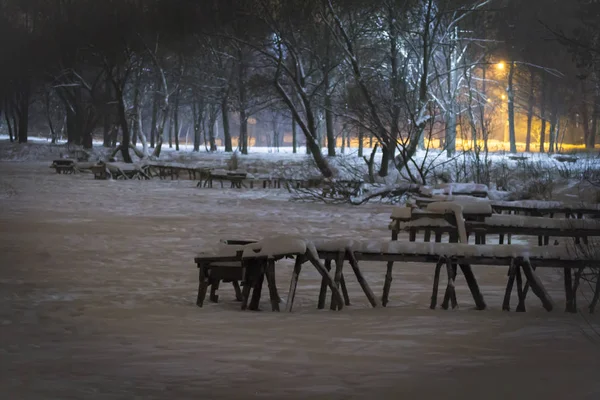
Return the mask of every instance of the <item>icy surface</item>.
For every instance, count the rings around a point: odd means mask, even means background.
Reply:
[[[478,313],[461,275],[456,281],[459,309],[453,311],[429,310],[433,269],[432,265],[395,263],[390,302],[387,308],[371,309],[350,268],[343,269],[352,303],[341,312],[316,309],[321,277],[313,268],[302,268],[293,313],[241,312],[230,284],[220,284],[218,305],[207,301],[202,309],[195,307],[198,273],[192,258],[202,249],[215,248],[220,239],[285,235],[386,241],[392,207],[379,204],[358,207],[292,203],[286,190],[197,189],[193,180],[98,181],[89,174],[57,175],[44,162],[0,162],[0,387],[3,398],[25,400],[68,399],[285,399],[504,399],[508,398],[597,399],[600,391],[597,375],[599,352],[597,344],[598,316],[578,315],[545,312],[534,295],[527,296],[528,313],[507,313],[500,311],[506,280],[506,268],[473,268],[490,309]],[[385,275],[385,263],[361,263],[361,269],[376,295],[380,295]],[[558,306],[564,299],[561,272],[537,271]],[[276,268],[280,296],[285,304],[293,262],[281,259]],[[207,155],[207,164],[226,164],[227,156]],[[265,285],[261,307],[269,311]],[[277,163],[284,157],[273,153],[272,158]],[[579,295],[580,308],[588,303]]]

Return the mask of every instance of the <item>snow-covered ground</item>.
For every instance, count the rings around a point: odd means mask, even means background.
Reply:
[[[290,202],[286,190],[197,189],[193,181],[98,181],[88,174],[57,175],[44,162],[0,162],[0,392],[5,399],[225,399],[248,398],[293,399],[400,399],[503,399],[508,398],[599,399],[600,321],[597,316],[564,314],[561,275],[552,269],[538,272],[557,304],[557,310],[546,314],[536,296],[528,296],[528,313],[507,313],[500,310],[506,278],[506,268],[474,267],[490,310],[477,312],[462,277],[457,280],[458,311],[428,310],[434,266],[421,264],[396,265],[389,307],[372,310],[352,275],[347,275],[352,305],[339,312],[315,310],[320,280],[315,270],[306,266],[301,274],[293,313],[241,312],[229,284],[222,285],[219,304],[206,303],[202,309],[196,307],[197,271],[192,257],[200,250],[210,248],[222,238],[260,237],[275,234],[380,239],[389,238],[390,205],[370,204],[359,207]],[[373,289],[380,295],[386,268],[383,263],[364,263],[361,267]],[[278,285],[285,301],[292,265],[288,260],[277,263]],[[263,291],[263,309],[270,309]],[[588,303],[580,293],[580,307]],[[223,164],[229,156],[220,155]]]

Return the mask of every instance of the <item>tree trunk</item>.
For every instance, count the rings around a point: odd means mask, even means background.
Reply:
[[[5,118],[9,134],[9,138],[11,143],[15,142],[14,141],[13,129],[9,116],[8,110],[5,110]]]
[[[591,132],[589,138],[589,143],[588,145],[590,149],[594,149],[596,142],[596,136],[598,133],[598,120],[600,117],[600,94],[596,94],[594,102],[592,120]]]
[[[238,50],[238,87],[240,111],[239,109],[240,119],[239,148],[242,154],[248,154],[248,135],[247,94],[245,82],[246,72],[246,68],[243,51],[240,47]]]
[[[153,148],[155,147],[156,136],[157,132],[157,120],[159,107],[160,97],[157,91],[156,87],[152,97],[152,111],[151,122],[150,143],[150,147]],[[161,83],[157,81],[157,86]]]
[[[364,133],[363,129],[359,127],[358,130],[358,155],[359,157],[363,157],[364,149],[363,140],[364,142]]]
[[[116,91],[118,106],[118,114],[119,122],[121,126],[122,134],[122,139],[120,144],[122,157],[124,162],[128,163],[132,163],[131,157],[129,153],[130,137],[129,127],[127,119],[125,105],[123,96],[124,94],[120,88],[115,87]],[[117,86],[116,82],[114,86]]]
[[[540,107],[541,128],[540,133],[540,150],[539,148],[540,153],[545,153],[545,142],[546,120],[545,116],[546,112],[546,99],[547,95],[546,91],[547,87],[546,77],[545,74],[542,74],[541,100]]]
[[[511,61],[509,65],[508,82],[507,90],[508,104],[508,117],[509,131],[510,153],[517,153],[516,143],[515,120],[514,102],[515,98],[514,87],[513,83],[514,79],[515,69],[515,62]]]
[[[49,91],[46,91],[45,96],[45,100],[46,112],[47,120],[51,135],[51,143],[54,144],[56,143],[56,134],[52,120],[51,110],[50,99],[50,95]]]
[[[297,126],[295,121],[292,116],[292,140],[293,154],[296,154],[297,152]]]
[[[225,152],[233,152],[232,145],[232,140],[231,136],[228,109],[228,100],[226,96],[221,103],[221,109],[223,128]]]
[[[137,145],[137,139],[140,134],[139,118],[138,115],[141,111],[140,102],[141,92],[140,85],[141,87],[142,67],[140,66],[136,72],[136,75],[133,88],[134,92],[133,99],[133,105],[131,125],[132,144],[135,146]]]
[[[558,108],[556,102],[556,96],[553,92],[552,96],[551,107],[552,107],[551,116],[551,123],[549,135],[549,153],[554,153],[555,151],[556,138],[558,126]]]
[[[107,112],[106,111],[103,117],[103,147],[110,147],[111,143],[111,115]]]
[[[589,108],[587,102],[588,102],[587,93],[584,80],[581,83],[581,96],[580,109],[582,120],[582,124],[584,135],[584,142],[586,149],[590,149],[590,134],[589,111],[588,113]]]
[[[196,102],[192,104],[192,109],[194,125],[194,139],[193,152],[199,152],[200,143],[202,138],[201,139],[201,134],[203,122],[204,109],[202,105]]]
[[[531,130],[533,115],[534,103],[535,99],[534,95],[535,79],[535,69],[531,67],[530,70],[530,84],[528,101],[527,120],[527,124],[526,143],[525,152],[530,152],[531,134]]]
[[[180,96],[181,92],[179,87],[176,94],[176,97],[173,109],[173,127],[175,146],[176,151],[179,151],[179,139],[180,131],[179,110]]]

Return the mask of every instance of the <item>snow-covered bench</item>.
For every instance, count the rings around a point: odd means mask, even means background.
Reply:
[[[291,311],[297,283],[302,265],[308,261],[315,267],[331,290],[338,309],[343,309],[342,296],[332,277],[318,258],[317,253],[312,243],[300,237],[284,236],[268,237],[258,241],[237,245],[221,243],[214,252],[201,254],[194,259],[199,269],[199,284],[197,305],[201,307],[209,285],[215,285],[214,279],[221,279],[225,276],[232,280],[244,280],[244,289],[240,295],[242,302],[242,309],[248,308],[252,310],[258,309],[264,277],[266,276],[269,289],[271,303],[273,311],[279,311],[280,300],[275,282],[275,262],[286,257],[295,257],[295,265],[292,277],[286,310]],[[252,298],[248,307],[250,292],[253,288]]]

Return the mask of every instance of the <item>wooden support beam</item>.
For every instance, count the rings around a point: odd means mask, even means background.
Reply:
[[[237,301],[242,301],[243,299],[243,297],[239,283],[237,280],[233,280],[232,283],[235,292],[236,300]]]
[[[529,283],[531,288],[534,293],[541,301],[544,307],[548,311],[552,311],[554,306],[553,302],[551,298],[545,289],[541,281],[537,276],[533,270],[529,261],[524,259],[520,264],[523,271]]]
[[[463,274],[473,297],[477,310],[485,310],[487,307],[485,301],[481,292],[479,288],[477,280],[472,269],[471,265],[467,264],[460,264],[460,267]]]
[[[370,287],[362,274],[358,265],[358,262],[355,257],[353,252],[349,249],[347,249],[346,254],[355,275],[359,283],[370,303],[374,308],[379,306],[378,301]]]
[[[211,288],[210,297],[210,301],[214,303],[218,303],[218,299],[217,290],[219,289],[220,281],[221,280],[217,279],[211,278],[210,281]]]
[[[437,303],[437,299],[439,284],[440,274],[442,265],[445,263],[445,259],[441,257],[440,258],[436,265],[434,275],[433,289],[432,292],[430,308],[435,310]]]
[[[199,275],[199,284],[196,304],[198,307],[202,307],[206,294],[208,284],[207,282],[206,275],[205,270],[206,272],[206,268],[204,264],[200,263],[199,265],[198,263]]]
[[[345,281],[345,278],[343,274],[342,274],[340,282],[342,293],[346,307],[351,305]]]
[[[272,307],[272,311],[280,311],[279,304],[280,300],[277,289],[275,277],[275,260],[270,258],[267,262],[265,273],[267,280],[269,290],[270,300]]]
[[[343,307],[343,300],[341,294],[339,290],[336,286],[332,278],[329,274],[325,267],[320,261],[317,255],[312,253],[311,249],[307,249],[305,256],[315,267],[325,280],[327,285],[332,291],[332,297],[335,297],[337,302],[339,302],[338,310],[341,310]]]
[[[305,262],[305,257],[299,254],[296,258],[294,268],[292,274],[285,311],[290,313],[292,310],[297,287],[297,284],[302,267],[303,262]]]
[[[395,262],[391,261],[387,263],[387,269],[384,284],[382,298],[382,307],[386,307],[388,303],[389,295],[390,290],[392,281],[393,280],[392,275],[393,265],[394,263]]]
[[[322,277],[319,295],[317,308],[319,309],[323,309],[325,305],[327,293],[327,287],[326,278]],[[324,267],[328,273],[331,269],[331,260],[327,258],[324,262]]]
[[[592,301],[590,302],[589,309],[590,314],[594,313],[595,312],[595,308],[597,304],[600,297],[600,277],[598,277],[596,282],[594,294]]]
[[[517,313],[518,312],[524,312],[526,311],[525,302],[525,298],[523,288],[523,281],[520,268],[520,264],[517,263],[515,266],[515,274],[517,286],[518,304],[516,308]]]
[[[513,285],[515,280],[516,270],[515,261],[511,260],[508,272],[508,280],[506,288],[502,307],[503,311],[510,311],[510,300],[512,292]]]
[[[566,302],[565,312],[577,313],[577,308],[575,303],[572,278],[571,269],[569,268],[563,268],[564,276],[564,286],[565,290]]]
[[[340,284],[343,274],[343,264],[345,256],[345,251],[339,251],[337,257],[335,261],[336,267],[334,277],[334,281],[337,288],[340,288]],[[331,310],[336,310],[340,309],[336,303],[335,298],[332,296],[330,307]]]
[[[452,263],[451,259],[447,257],[446,262],[446,266],[448,281],[444,299],[441,305],[443,309],[447,310],[449,307],[449,302],[452,301],[452,309],[456,308],[457,304],[455,290],[455,280],[457,273],[457,269],[456,264]]]

